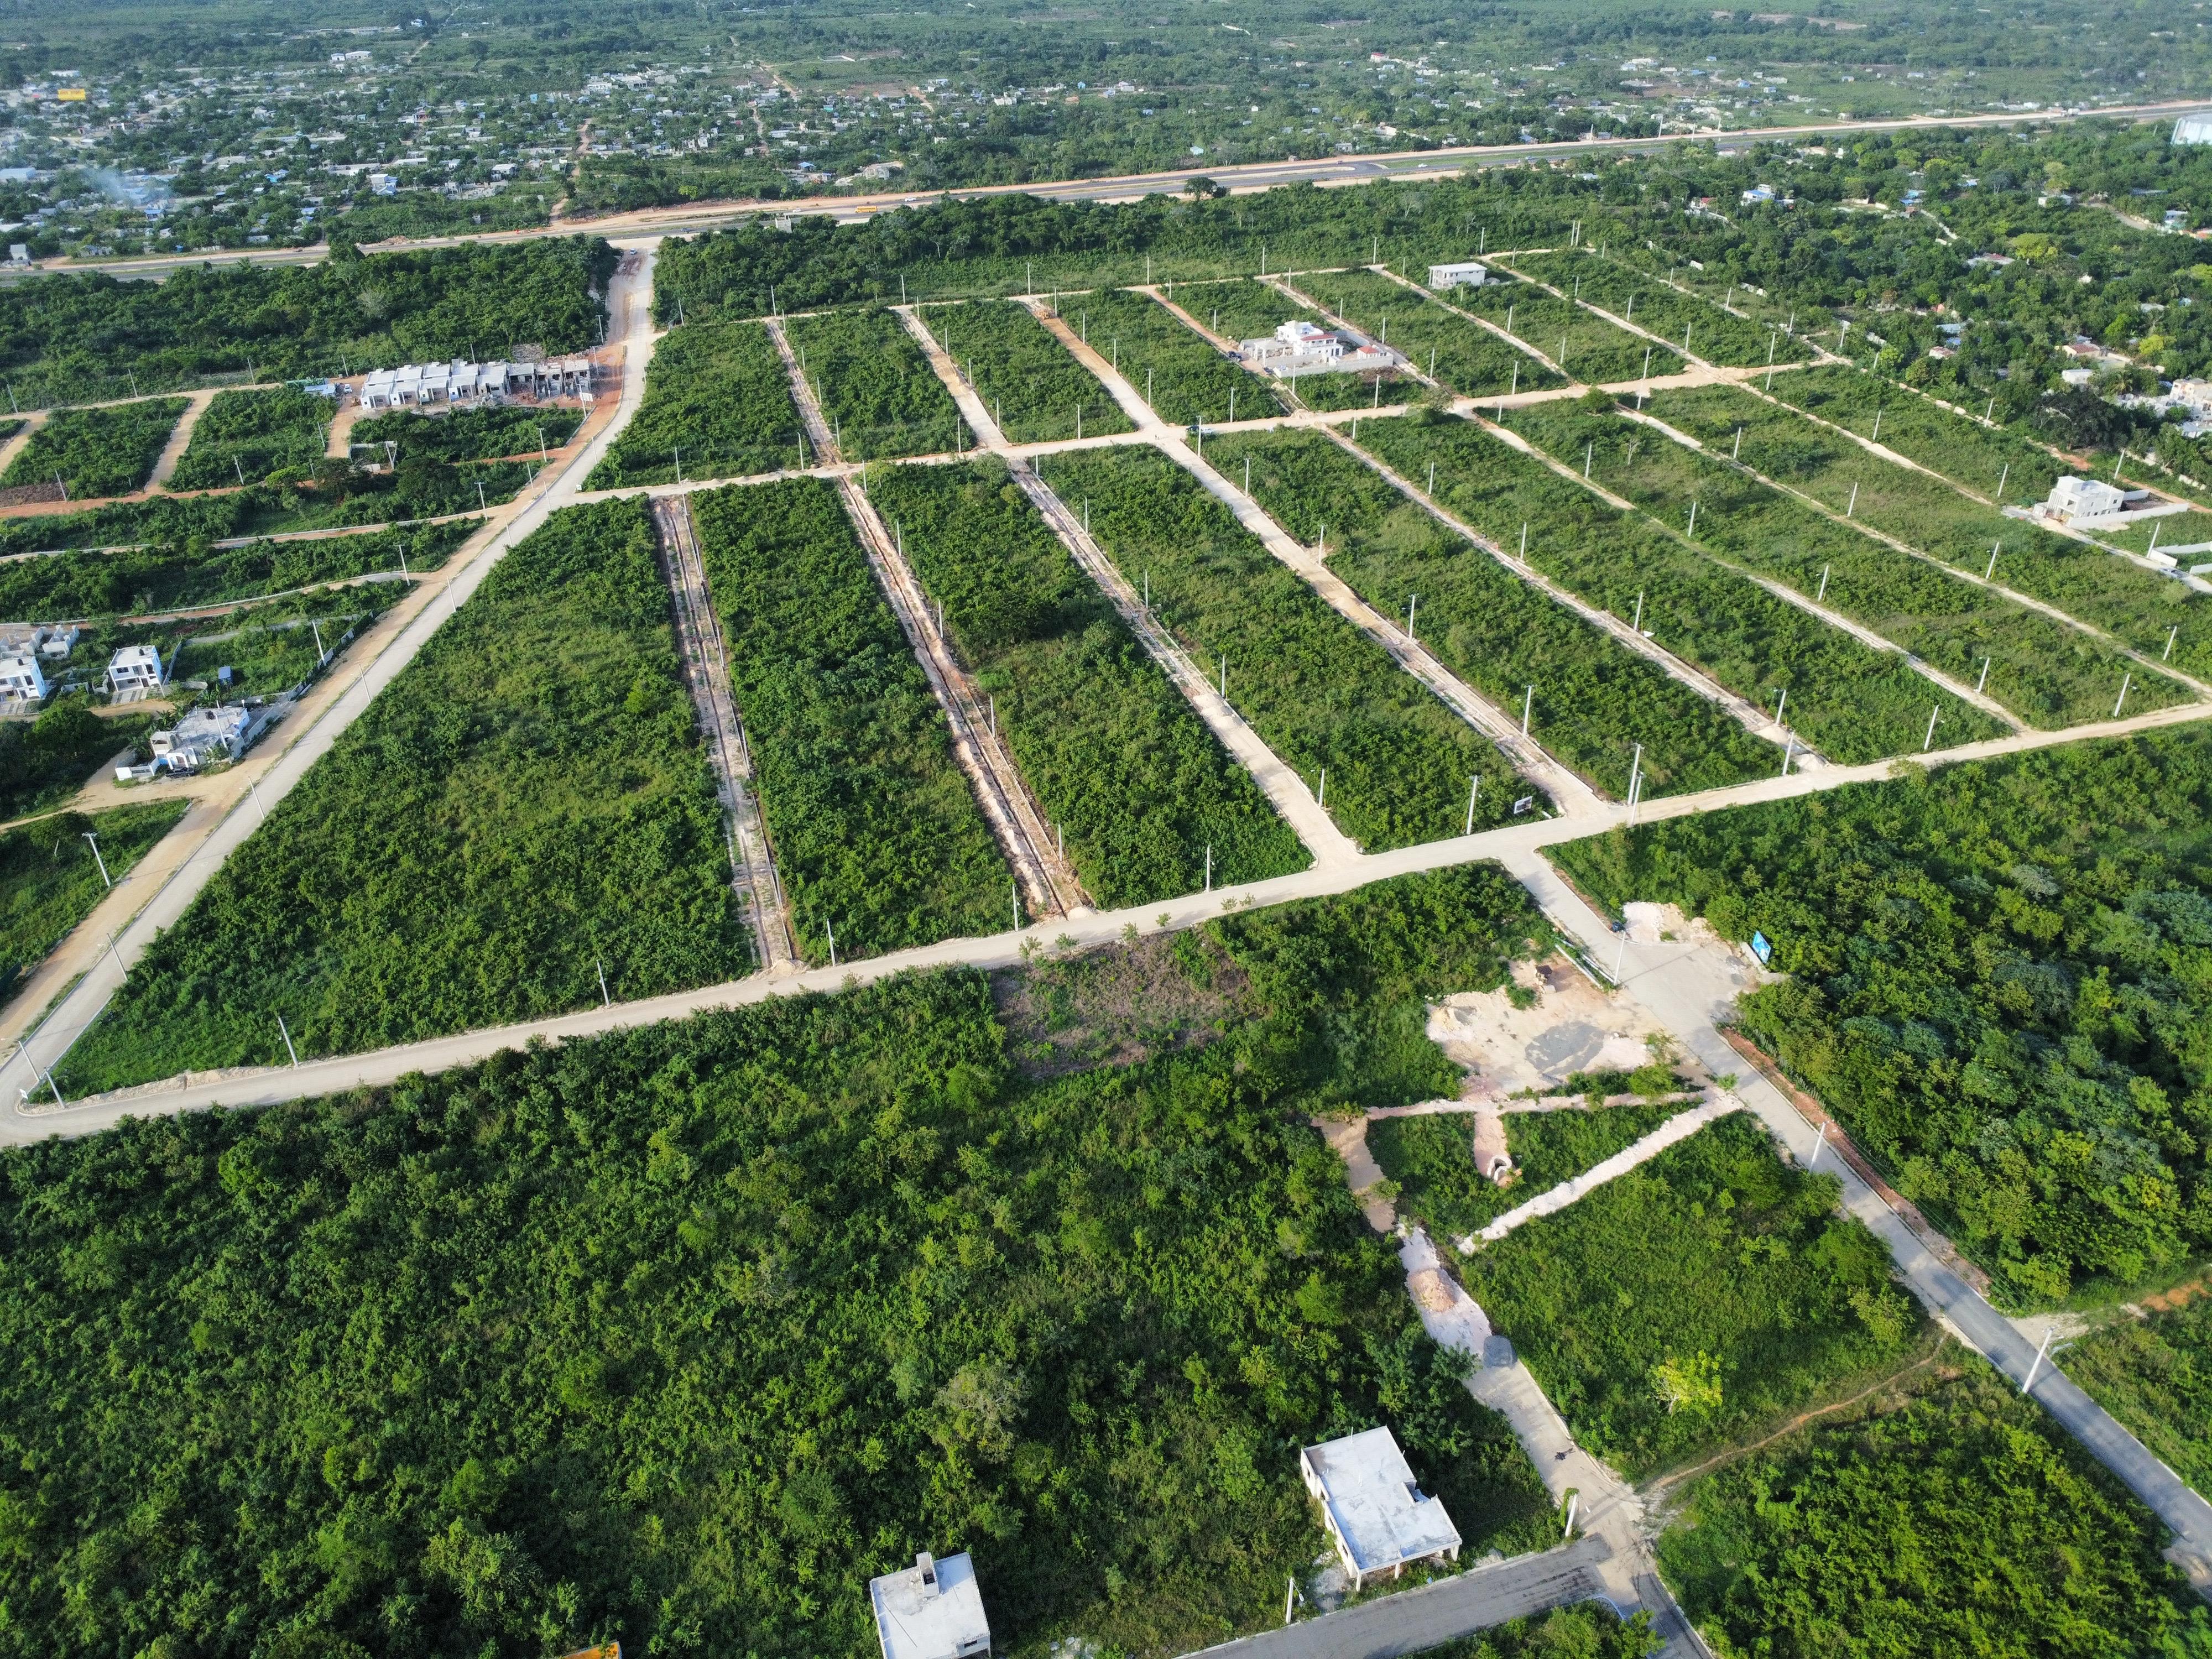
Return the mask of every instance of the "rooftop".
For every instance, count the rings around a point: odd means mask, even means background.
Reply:
[[[1422,1494],[1389,1427],[1380,1426],[1302,1451],[1309,1484],[1322,1501],[1356,1572],[1364,1575],[1457,1549],[1462,1538],[1439,1500]]]
[[[884,1659],[965,1659],[990,1652],[990,1633],[969,1556],[965,1553],[939,1560],[925,1553],[917,1556],[915,1566],[871,1580],[870,1590]]]

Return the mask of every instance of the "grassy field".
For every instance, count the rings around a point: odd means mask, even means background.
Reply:
[[[1979,682],[1987,660],[1986,693],[2030,725],[2051,728],[2111,716],[2126,675],[2136,712],[2188,700],[2183,686],[2131,663],[2076,629],[1878,543],[1759,482],[1720,457],[1698,454],[1616,414],[1547,404],[1512,410],[1508,426],[1577,469],[1589,455],[1595,483],[1636,503],[1671,527],[1687,531],[1689,506],[1698,504],[1693,543],[1716,557],[1783,585],[1863,624],[1970,687]],[[1938,721],[1938,746],[1951,735]]]
[[[1943,408],[1933,399],[1846,366],[1802,367],[1761,386],[1775,398],[1875,441],[1993,501],[2016,505],[2045,498],[2053,482],[2073,470],[2038,445],[2009,430],[1991,428]]]
[[[1365,1127],[1366,1144],[1380,1168],[1401,1188],[1396,1207],[1417,1218],[1441,1240],[1464,1236],[1622,1150],[1686,1108],[1668,1104],[1510,1113],[1505,1118],[1508,1149],[1517,1170],[1513,1182],[1500,1188],[1478,1169],[1474,1158],[1472,1116],[1458,1114],[1370,1119]]]
[[[645,504],[633,500],[564,510],[517,547],[289,795],[145,957],[59,1071],[73,1094],[210,1066],[283,1063],[280,1013],[301,1055],[351,1052],[597,1004],[600,966],[613,994],[629,999],[733,977],[750,965],[746,933],[732,891],[719,810],[683,683]]]
[[[832,428],[840,453],[848,459],[864,460],[952,450],[961,420],[958,410],[922,349],[891,311],[872,308],[791,319],[783,326]]]
[[[906,556],[929,596],[940,604],[953,646],[996,706],[1000,729],[1048,821],[1066,831],[1066,853],[1089,894],[1103,908],[1121,908],[1198,890],[1209,867],[1220,885],[1260,880],[1306,868],[1311,859],[1249,775],[1221,746],[995,460],[965,468],[915,467],[885,470],[870,483],[878,508],[902,529]]]
[[[40,486],[58,481],[72,501],[131,494],[145,484],[171,433],[188,405],[182,398],[153,398],[112,406],[57,410],[31,436],[0,478],[0,487]]]
[[[982,301],[966,305],[924,309],[918,314],[943,347],[964,368],[979,396],[993,409],[1003,435],[1015,443],[1048,441],[1083,435],[1103,435],[1132,430],[1130,421],[1093,375],[1077,362],[1027,307],[1012,301]]]
[[[1783,1165],[1757,1121],[1741,1114],[1719,1120],[1563,1210],[1529,1223],[1462,1261],[1466,1287],[1516,1348],[1583,1444],[1633,1476],[1686,1460],[1820,1395],[1846,1377],[1895,1363],[1911,1349],[1921,1318],[1916,1305],[1890,1285],[1887,1252],[1856,1219],[1836,1213],[1836,1182]]]
[[[2212,1304],[2199,1285],[2191,1298],[2140,1318],[2123,1317],[2104,1325],[2064,1351],[2060,1363],[2064,1372],[2201,1494],[2212,1486]]]
[[[1269,747],[1318,792],[1327,769],[1326,808],[1343,831],[1371,851],[1462,834],[1473,777],[1491,781],[1478,802],[1477,827],[1500,821],[1525,787],[1501,754],[1282,565],[1179,465],[1151,452],[1120,449],[1064,454],[1049,461],[1047,480],[1079,514],[1088,502],[1095,536],[1129,582],[1150,592],[1154,611],[1206,673],[1216,674],[1225,659],[1229,701]]]
[[[1163,420],[1179,424],[1253,418],[1279,413],[1282,406],[1267,383],[1255,379],[1146,295],[1121,289],[1103,289],[1061,297],[1061,317],[1146,400]]]
[[[325,428],[336,409],[334,401],[292,388],[263,392],[225,392],[217,394],[203,411],[167,488],[178,491],[233,487],[263,482],[279,473],[311,471],[324,454]]]
[[[695,495],[693,503],[705,572],[729,647],[732,689],[753,757],[763,812],[802,949],[826,962],[830,933],[844,961],[957,935],[995,933],[1008,926],[1011,876],[953,754],[946,720],[881,589],[833,487],[816,479]]]
[[[1801,362],[1813,354],[1805,342],[1762,323],[1735,316],[1715,302],[1674,289],[1658,277],[1585,250],[1514,256],[1511,268],[1600,308],[1680,348],[1686,338],[1686,355],[1725,367]]]
[[[2002,724],[1913,672],[1900,653],[1881,652],[1783,599],[1636,512],[1623,513],[1579,483],[1466,420],[1407,420],[1362,423],[1358,441],[1407,480],[1426,489],[1432,475],[1437,503],[1502,549],[1517,555],[1525,526],[1528,563],[1579,598],[1644,630],[1659,646],[1764,711],[1780,709],[1802,744],[1847,765],[1917,749],[1932,706],[1942,706],[1942,728],[1954,740],[1997,734]],[[1638,723],[1659,787],[1681,773],[1677,750],[1711,747],[1707,768],[1745,741],[1740,728],[1721,743],[1700,739],[1718,713],[1708,702],[1698,723]],[[1566,707],[1609,723],[1615,703],[1589,689]],[[1564,700],[1540,683],[1539,702],[1558,721]],[[1583,660],[1579,653],[1547,668],[1545,683]]]
[[[1923,553],[2042,601],[2157,659],[2173,632],[2172,664],[2200,675],[2212,674],[2212,600],[2171,578],[2066,537],[2011,519],[1960,495],[1946,483],[1871,454],[1848,439],[1738,389],[1712,387],[1660,393],[1646,404],[1647,412],[1714,449],[1727,449],[1741,430],[1741,463]]]
[[[1686,1515],[1660,1540],[1662,1571],[1716,1654],[1796,1659],[1881,1659],[1905,1653],[2192,1655],[2212,1646],[2212,1620],[2177,1569],[2160,1559],[2165,1529],[2056,1425],[1973,1358],[1955,1374],[1893,1410],[1825,1422],[1720,1469],[1692,1489]]]
[[[796,465],[800,461],[801,426],[782,361],[763,327],[756,322],[678,326],[660,338],[647,369],[646,394],[635,414],[586,481],[586,488],[597,489],[673,482],[680,471],[686,478],[750,476]]]
[[[1613,383],[1674,374],[1686,366],[1681,357],[1666,346],[1641,338],[1573,301],[1571,283],[1568,287],[1569,298],[1559,299],[1533,283],[1492,280],[1478,288],[1455,288],[1442,297],[1447,304],[1482,317],[1544,354],[1574,380],[1588,384]],[[1407,274],[1418,282],[1424,274],[1417,270]]]
[[[1607,794],[1625,799],[1639,743],[1648,793],[1658,794],[1717,787],[1778,771],[1781,757],[1720,708],[1559,605],[1468,544],[1328,437],[1310,432],[1235,434],[1209,446],[1210,459],[1232,480],[1249,487],[1277,522],[1310,545],[1326,538],[1331,569],[1380,613],[1402,619],[1413,596],[1416,634],[1449,669],[1510,714],[1528,708],[1530,732],[1549,752]],[[1388,421],[1362,427],[1363,442],[1390,446],[1378,428],[1404,429],[1410,422]],[[1485,470],[1485,489],[1496,491],[1499,482]]]
[[[122,806],[93,815],[66,811],[0,835],[0,995],[8,994],[82,922],[108,891],[98,865],[104,859],[109,879],[119,880],[176,824],[189,805],[181,799]],[[83,837],[97,836],[98,857]]]
[[[565,445],[584,422],[583,411],[571,409],[507,406],[465,409],[433,416],[403,410],[359,420],[351,429],[351,442],[380,453],[386,442],[396,443],[398,458],[441,460],[449,464],[507,458],[545,459]]]
[[[1288,281],[1294,289],[1329,307],[1359,331],[1384,336],[1421,371],[1431,374],[1451,391],[1471,397],[1563,385],[1562,378],[1507,341],[1443,308],[1425,294],[1414,292],[1386,276],[1364,270],[1302,274]]]

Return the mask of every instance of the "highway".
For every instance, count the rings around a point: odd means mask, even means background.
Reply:
[[[374,252],[589,234],[610,238],[696,234],[763,214],[824,216],[851,224],[908,204],[1026,193],[1051,201],[1122,203],[1159,193],[1180,193],[1193,179],[1207,179],[1235,193],[1254,193],[1291,183],[1339,187],[1383,179],[1447,176],[1468,167],[1508,167],[1559,158],[1649,154],[1686,140],[1726,145],[1796,142],[1926,128],[1966,129],[2089,118],[2148,120],[2212,112],[2212,101],[2170,101],[2097,108],[1826,122],[1736,130],[1700,129],[1658,137],[1589,139],[1546,143],[1458,146],[1121,174],[1091,179],[1045,180],[921,191],[892,191],[788,200],[737,199],[561,220],[544,227],[411,239],[394,238],[367,246]],[[314,264],[329,257],[326,243],[301,247],[239,249],[96,261],[49,260],[32,268],[43,272],[99,271],[113,276],[160,279],[180,267],[210,262],[285,265]]]

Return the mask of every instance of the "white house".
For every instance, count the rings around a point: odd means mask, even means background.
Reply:
[[[1348,329],[1328,330],[1302,318],[1280,324],[1271,337],[1240,342],[1238,357],[1246,366],[1284,380],[1309,374],[1393,369],[1406,365],[1404,355]]]
[[[151,748],[157,760],[166,760],[169,770],[191,770],[220,760],[234,759],[243,751],[252,717],[244,707],[198,707],[189,711],[172,730],[152,733]]]
[[[112,695],[135,690],[158,690],[165,678],[159,649],[144,645],[124,646],[114,653],[106,672],[106,683]]]
[[[1428,270],[1428,285],[1431,289],[1440,292],[1461,286],[1480,287],[1487,281],[1488,275],[1486,264],[1474,261],[1452,264],[1433,264]]]
[[[872,1579],[869,1587],[884,1659],[972,1659],[990,1654],[991,1638],[970,1557],[965,1553],[939,1560],[926,1553],[917,1555],[915,1567]]]
[[[0,698],[10,702],[32,702],[44,700],[47,692],[47,683],[34,653],[21,652],[0,657]]]
[[[1389,1428],[1379,1427],[1300,1451],[1300,1471],[1306,1487],[1321,1505],[1326,1527],[1358,1591],[1368,1578],[1387,1570],[1396,1578],[1406,1565],[1434,1559],[1456,1560],[1462,1540],[1439,1499],[1422,1495]]]
[[[42,656],[57,659],[66,659],[71,653],[82,631],[77,625],[65,624],[40,629],[39,651]]]
[[[2176,145],[2199,145],[2212,144],[2212,116],[2191,115],[2177,119],[2171,142]]]
[[[2056,480],[2046,500],[2035,505],[2033,511],[2037,517],[2057,520],[2080,526],[2121,515],[2178,510],[2161,507],[2151,492],[2144,489],[2124,489],[2116,484],[2069,475]]]

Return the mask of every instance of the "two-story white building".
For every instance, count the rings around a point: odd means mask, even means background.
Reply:
[[[17,652],[0,656],[0,701],[20,705],[45,700],[48,685],[35,653]]]
[[[105,684],[111,695],[158,690],[166,679],[159,649],[144,644],[121,647],[112,656],[105,674]]]
[[[1429,1560],[1456,1560],[1462,1539],[1438,1498],[1423,1495],[1389,1428],[1380,1426],[1300,1451],[1300,1472],[1306,1487],[1321,1506],[1325,1526],[1357,1590],[1383,1571],[1399,1577],[1406,1565]]]
[[[1484,264],[1471,261],[1429,266],[1427,286],[1432,290],[1439,292],[1459,287],[1480,287],[1488,280],[1487,268]]]
[[[195,770],[219,761],[235,759],[243,752],[252,722],[250,712],[242,707],[201,707],[188,711],[173,729],[152,733],[151,747],[157,762],[165,763],[167,769],[178,771]]]
[[[1403,355],[1348,328],[1328,329],[1300,318],[1279,325],[1270,337],[1241,341],[1237,355],[1245,366],[1283,380],[1311,374],[1397,369],[1407,363]]]

